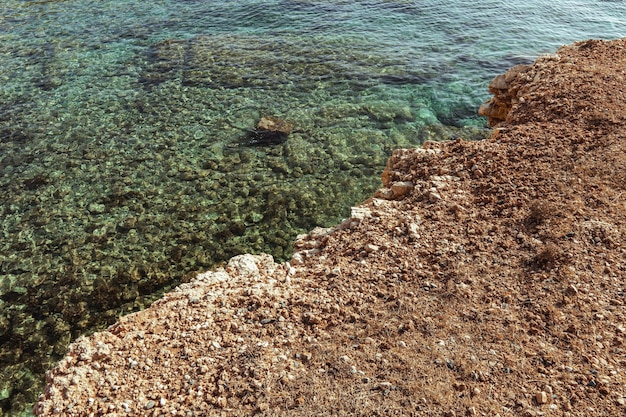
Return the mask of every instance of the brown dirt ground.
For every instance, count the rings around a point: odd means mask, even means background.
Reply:
[[[179,416],[343,416],[626,416],[626,288],[626,149],[626,40],[580,42],[492,82],[493,106],[508,106],[491,139],[481,142],[428,143],[421,149],[395,151],[383,176],[384,188],[354,211],[351,219],[330,230],[315,230],[295,241],[296,253],[290,263],[276,264],[267,256],[234,258],[225,269],[201,274],[144,311],[127,316],[106,331],[75,341],[64,360],[47,375],[48,385],[35,409],[36,415]]]

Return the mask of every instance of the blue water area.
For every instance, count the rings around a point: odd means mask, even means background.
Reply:
[[[268,252],[280,259],[288,258],[295,235],[319,226],[332,226],[380,186],[380,174],[393,148],[418,146],[426,140],[481,139],[489,133],[475,109],[488,97],[487,85],[492,78],[513,65],[532,62],[538,55],[554,53],[560,45],[589,38],[616,38],[626,36],[626,4],[613,1],[423,1],[399,0],[338,1],[76,0],[3,0],[0,10],[0,313],[0,415],[25,415],[43,388],[43,373],[59,359],[72,339],[111,323],[120,314],[142,308],[162,292],[183,280],[186,273],[212,267],[242,252]],[[293,123],[293,131],[284,143],[248,147],[248,134],[262,116],[275,116]]]

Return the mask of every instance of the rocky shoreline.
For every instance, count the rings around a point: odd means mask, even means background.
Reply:
[[[297,239],[291,262],[278,264],[268,255],[234,257],[224,269],[201,273],[143,311],[125,316],[109,329],[75,341],[57,367],[47,373],[47,387],[34,410],[37,416],[283,415],[425,415],[616,416],[626,412],[625,302],[626,172],[625,132],[626,122],[626,40],[578,42],[496,79],[490,86],[494,99],[480,110],[497,129],[491,138],[481,142],[453,141],[394,151],[383,174],[383,187],[334,229],[317,229]]]

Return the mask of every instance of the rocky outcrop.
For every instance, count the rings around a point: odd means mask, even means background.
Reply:
[[[482,116],[487,117],[490,126],[494,127],[505,121],[512,107],[517,101],[517,95],[516,82],[518,77],[523,77],[524,72],[531,67],[528,65],[517,65],[506,72],[495,77],[489,85],[489,90],[493,97],[487,102],[480,106],[478,113]]]
[[[504,415],[614,416],[626,413],[626,362],[624,358],[626,312],[623,278],[626,273],[626,210],[625,94],[626,40],[580,42],[491,83],[501,97],[492,103],[497,117],[498,134],[483,142],[453,141],[394,151],[383,175],[383,187],[336,228],[315,230],[298,238],[291,263],[276,264],[267,256],[236,256],[224,269],[200,274],[144,311],[121,318],[115,326],[72,343],[65,360],[47,374],[48,385],[34,411],[40,416],[277,415]]]

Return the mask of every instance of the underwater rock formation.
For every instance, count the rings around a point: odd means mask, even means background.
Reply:
[[[251,146],[260,146],[280,144],[287,140],[288,135],[293,131],[293,123],[281,119],[273,116],[264,116],[261,119],[253,130],[249,131],[245,138],[241,142],[241,144]]]
[[[204,35],[188,39],[170,39],[159,42],[152,47],[148,57],[150,64],[140,80],[147,86],[157,85],[167,80],[178,79],[186,86],[201,85],[218,86],[226,88],[259,87],[269,88],[288,84],[298,85],[298,90],[309,90],[339,81],[352,88],[363,88],[377,84],[423,84],[437,74],[437,68],[407,65],[406,61],[376,54],[365,54],[328,41],[318,42],[315,36],[289,39],[277,48],[274,44],[256,36]],[[359,68],[358,74],[354,70],[355,66]]]

